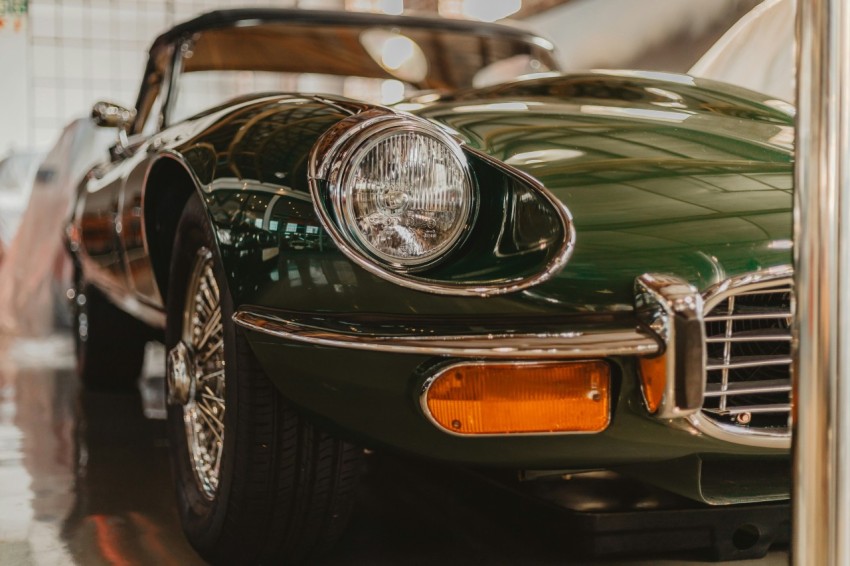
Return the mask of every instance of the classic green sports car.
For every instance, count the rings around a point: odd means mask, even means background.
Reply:
[[[364,445],[452,462],[533,471],[534,477],[600,469],[616,470],[705,502],[723,504],[787,498],[789,437],[792,161],[793,121],[787,104],[747,90],[681,75],[617,71],[559,76],[549,42],[512,27],[459,21],[285,10],[236,10],[211,13],[171,29],[154,42],[135,110],[100,102],[95,119],[122,132],[111,162],[94,169],[82,185],[67,237],[77,265],[76,316],[80,374],[89,388],[126,387],[138,378],[145,341],[163,338],[167,349],[168,420],[182,523],[190,541],[206,559],[227,563],[305,559],[339,536],[349,513]],[[332,91],[340,94],[282,94],[265,90]],[[197,114],[223,94],[237,98]]]

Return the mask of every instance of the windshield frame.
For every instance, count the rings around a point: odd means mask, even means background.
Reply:
[[[433,17],[409,16],[390,16],[379,14],[290,9],[238,9],[211,12],[177,26],[157,38],[150,50],[150,58],[145,72],[136,106],[137,112],[133,133],[141,133],[141,127],[151,119],[148,115],[153,106],[159,106],[158,122],[161,128],[173,125],[169,117],[179,94],[179,79],[183,72],[183,53],[191,47],[196,36],[206,31],[228,28],[244,28],[272,24],[276,25],[311,26],[317,28],[343,25],[365,30],[376,28],[390,29],[398,33],[417,29],[465,33],[479,37],[500,39],[527,44],[530,52],[533,48],[549,56],[544,63],[554,71],[559,70],[553,43],[525,29],[505,25],[463,20],[442,19]],[[163,102],[143,108],[143,104],[150,96],[151,81],[158,72],[162,79],[159,86]],[[452,88],[442,92],[452,92]]]

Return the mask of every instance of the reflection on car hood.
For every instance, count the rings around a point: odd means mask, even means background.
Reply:
[[[534,290],[545,300],[584,304],[591,309],[631,304],[633,277],[644,272],[664,272],[682,275],[701,288],[739,273],[791,262],[791,235],[793,118],[785,103],[735,87],[679,75],[626,72],[612,72],[538,79],[463,93],[412,111],[455,132],[471,146],[535,177],[569,207],[574,217],[577,234],[575,254],[558,278]]]

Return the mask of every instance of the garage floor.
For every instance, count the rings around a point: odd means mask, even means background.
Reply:
[[[82,394],[74,372],[71,340],[61,335],[41,341],[0,341],[0,565],[134,565],[157,564],[189,565],[202,563],[182,537],[174,507],[164,422],[144,417],[161,411],[160,380],[149,376],[141,395]],[[570,539],[540,536],[533,524],[517,528],[517,522],[472,502],[467,495],[468,479],[455,479],[451,471],[425,472],[421,463],[394,457],[371,455],[352,525],[340,546],[321,564],[569,564]],[[687,557],[645,557],[637,561],[622,561],[617,564],[684,564]],[[734,564],[787,564],[787,551],[776,551],[759,561],[742,561]]]

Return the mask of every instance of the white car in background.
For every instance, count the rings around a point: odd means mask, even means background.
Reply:
[[[42,154],[34,152],[13,152],[0,160],[0,250],[7,250],[14,236],[28,202]]]
[[[766,0],[751,11],[727,32],[689,71],[691,75],[729,83],[776,97],[782,101],[793,103],[795,99],[795,31],[796,3],[792,0]]]
[[[108,147],[114,143],[115,131],[97,127],[87,116],[67,124],[48,153],[34,152],[13,154],[0,162],[0,248],[4,253],[0,262],[0,334],[24,336],[44,336],[52,332],[56,322],[69,323],[65,293],[71,283],[71,268],[63,243],[63,226],[70,213],[69,206],[76,189],[94,163],[108,158]]]

